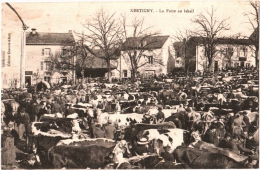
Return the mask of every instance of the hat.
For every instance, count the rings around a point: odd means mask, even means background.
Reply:
[[[186,110],[187,112],[191,112],[191,108],[188,107]]]
[[[137,144],[142,145],[148,144],[150,142],[146,140],[148,139],[144,138],[141,138],[138,142],[137,140]]]
[[[21,108],[20,112],[22,113],[25,112],[25,108]]]

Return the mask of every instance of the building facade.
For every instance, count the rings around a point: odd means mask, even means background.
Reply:
[[[242,67],[251,67],[251,66],[255,67],[256,66],[255,59],[254,47],[250,42],[248,39],[221,39],[217,42],[219,43],[216,45],[216,51],[211,65],[210,68],[215,71],[231,68]],[[205,55],[205,50],[203,45],[197,45],[196,48],[196,70],[200,70],[201,71],[205,70],[208,64],[208,59]]]
[[[67,33],[49,33],[37,32],[35,28],[30,32],[26,33],[25,62],[25,83],[29,85],[35,84],[38,82],[43,80],[53,84],[64,82],[64,83],[70,81],[73,77],[72,71],[56,71],[50,68],[51,65],[50,62],[51,56],[58,54],[63,54],[66,50],[66,46],[72,46],[75,42],[74,37],[71,30]]]
[[[140,66],[137,71],[138,71],[140,75],[146,78],[150,76],[169,73],[172,71],[175,64],[174,55],[172,51],[172,46],[171,41],[169,36],[153,36],[151,37],[145,38],[141,41],[140,38],[135,38],[131,37],[126,40],[123,44],[123,46],[121,50],[121,54],[117,62],[117,69],[111,70],[111,76],[118,78],[131,78],[131,72],[132,68],[129,53],[132,55],[136,52],[137,57],[141,52],[140,59],[138,62],[138,66]],[[139,47],[135,46],[137,42],[138,46]]]

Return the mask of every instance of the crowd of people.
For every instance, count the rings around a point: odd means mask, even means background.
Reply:
[[[128,81],[110,84],[106,83],[94,82],[83,83],[63,86],[54,86],[51,88],[39,89],[35,88],[32,92],[25,89],[15,89],[2,91],[2,147],[6,148],[10,142],[7,137],[12,137],[14,147],[20,142],[28,140],[28,135],[31,131],[32,122],[37,122],[41,121],[42,117],[47,116],[62,118],[68,117],[78,111],[75,105],[82,103],[88,103],[84,111],[86,119],[83,118],[80,127],[91,138],[106,138],[116,140],[123,140],[122,132],[125,126],[109,119],[106,123],[102,123],[99,118],[103,113],[116,114],[137,113],[142,115],[142,121],[137,123],[152,124],[160,124],[164,122],[173,122],[177,128],[186,130],[191,133],[192,140],[189,146],[193,147],[195,141],[202,141],[213,144],[217,147],[230,149],[232,152],[249,156],[249,161],[246,168],[258,168],[258,140],[256,140],[256,132],[258,133],[259,124],[258,111],[258,96],[259,92],[258,85],[258,70],[254,68],[242,68],[237,70],[222,72],[215,74],[210,72],[200,73],[195,73],[187,76],[175,75],[161,75],[147,79],[137,79],[133,82],[129,83]],[[136,153],[141,155],[153,152],[151,148],[148,146],[149,142],[144,136],[136,141],[137,148]],[[151,108],[155,108],[159,111],[154,115],[151,111]],[[130,126],[138,122],[133,118],[130,122]],[[167,116],[164,110],[172,110],[171,114]],[[167,156],[167,148],[160,152]],[[2,164],[14,163],[6,160]],[[8,148],[2,151],[2,159],[3,157],[3,152],[7,153]],[[115,152],[120,152],[118,148]],[[15,152],[12,148],[11,153]],[[76,129],[74,133],[79,132]]]

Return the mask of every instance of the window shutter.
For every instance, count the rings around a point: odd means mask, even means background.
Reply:
[[[44,55],[44,47],[42,50],[42,55]]]
[[[41,70],[43,70],[43,61],[41,61]]]

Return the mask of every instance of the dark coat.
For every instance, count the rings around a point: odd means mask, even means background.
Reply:
[[[110,125],[105,126],[104,130],[105,128],[105,137],[109,139],[114,139],[116,131],[116,129],[112,124],[108,124]]]
[[[103,130],[99,128],[95,128],[94,131],[94,138],[105,138],[105,131],[103,131]]]

